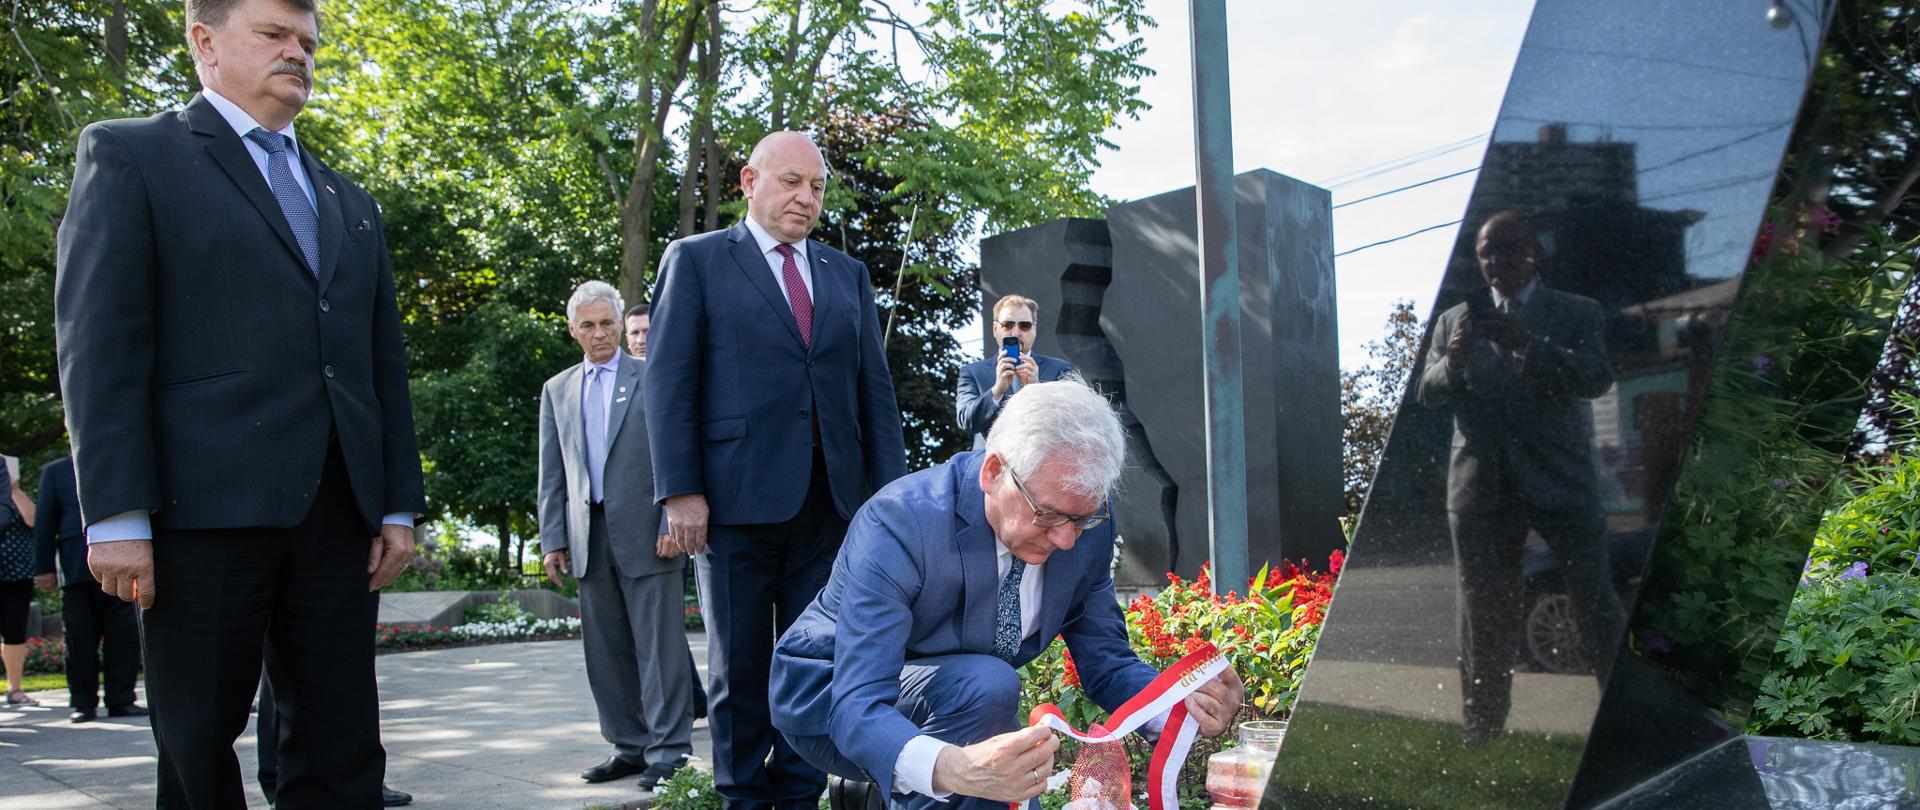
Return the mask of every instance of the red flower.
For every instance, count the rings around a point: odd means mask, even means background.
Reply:
[[[1076,664],[1070,651],[1063,651],[1064,661],[1064,672],[1063,681],[1067,686],[1074,687],[1078,687],[1081,683]]]
[[[1344,566],[1345,556],[1341,550],[1334,550],[1330,555],[1330,573],[1337,578]]]

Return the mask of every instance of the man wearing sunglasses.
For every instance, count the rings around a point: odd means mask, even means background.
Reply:
[[[1055,637],[1063,637],[1075,659],[1086,695],[1111,712],[1158,675],[1133,653],[1109,572],[1113,543],[1109,494],[1123,466],[1125,437],[1119,420],[1107,401],[1076,378],[1034,384],[1005,406],[984,448],[895,481],[870,499],[855,516],[826,588],[777,643],[771,689],[774,725],[808,762],[841,778],[872,782],[906,807],[999,808],[1039,796],[1053,770],[1057,739],[1044,727],[1021,729],[1019,668],[1041,654]],[[1231,669],[1186,699],[1188,708],[1208,736],[1225,731],[1244,693]]]
[[[988,432],[1007,397],[1026,385],[1060,379],[1073,372],[1072,366],[1064,359],[1031,354],[1037,331],[1038,304],[1031,298],[1014,294],[1002,297],[994,306],[992,324],[994,337],[989,356],[964,366],[959,376],[956,393],[956,417],[959,427],[974,436],[974,450],[984,449]],[[1005,348],[1010,340],[1018,343],[1017,357]]]

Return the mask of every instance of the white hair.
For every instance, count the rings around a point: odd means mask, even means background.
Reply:
[[[1059,380],[1026,385],[1007,399],[988,434],[986,452],[998,454],[1016,475],[1029,478],[1045,462],[1063,463],[1068,467],[1063,481],[1070,495],[1092,498],[1106,498],[1119,478],[1124,464],[1126,441],[1121,420],[1110,404],[1080,378],[1070,375]]]
[[[580,307],[596,300],[606,300],[611,306],[616,318],[620,318],[625,311],[624,303],[617,289],[605,282],[597,280],[590,280],[580,284],[571,295],[566,306],[566,314],[570,323],[574,320]]]

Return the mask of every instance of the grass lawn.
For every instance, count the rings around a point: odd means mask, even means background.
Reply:
[[[22,690],[30,693],[40,691],[66,688],[66,680],[64,674],[56,673],[46,673],[42,674],[30,674],[22,677]]]
[[[1321,808],[1370,807],[1410,807],[1469,810],[1493,807],[1558,807],[1563,803],[1585,744],[1585,736],[1512,732],[1477,747],[1462,746],[1459,725],[1331,706],[1315,706],[1311,716],[1320,728],[1311,731],[1295,723],[1275,768],[1299,775],[1288,779],[1278,774],[1267,792],[1269,801],[1282,791],[1278,782],[1287,781],[1296,806]],[[1398,767],[1383,772],[1355,769],[1356,758],[1348,750],[1396,751]]]

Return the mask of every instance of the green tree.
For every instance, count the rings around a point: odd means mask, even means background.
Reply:
[[[0,7],[0,303],[0,435],[0,451],[23,456],[23,476],[30,485],[42,462],[66,453],[65,429],[60,409],[52,324],[52,292],[56,250],[55,233],[66,204],[78,131],[87,123],[104,118],[149,114],[170,105],[180,96],[192,71],[181,43],[179,3],[138,0],[11,0]]]
[[[1386,322],[1386,335],[1365,345],[1369,360],[1363,367],[1341,372],[1344,493],[1349,518],[1356,518],[1364,504],[1386,443],[1412,368],[1418,356],[1423,327],[1410,299],[1395,300]]]

